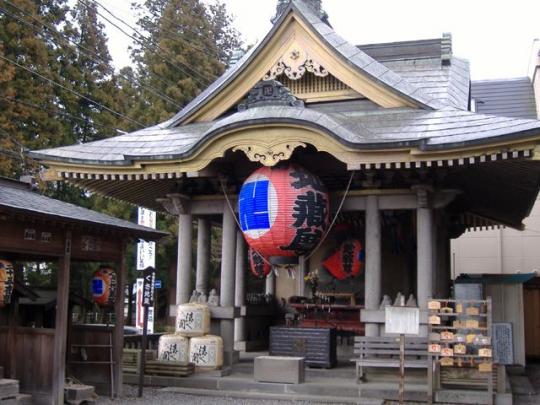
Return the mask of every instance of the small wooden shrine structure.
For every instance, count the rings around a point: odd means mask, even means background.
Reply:
[[[226,365],[234,361],[234,341],[245,341],[243,319],[246,291],[246,245],[235,223],[236,198],[243,183],[256,168],[294,163],[317,175],[330,193],[331,215],[339,214],[336,223],[350,226],[349,233],[361,239],[366,253],[362,277],[333,283],[335,291],[355,295],[367,336],[383,336],[384,312],[379,309],[383,295],[414,294],[425,313],[428,298],[450,296],[449,242],[470,227],[506,226],[521,229],[539,191],[540,167],[540,121],[476,114],[470,107],[470,79],[468,62],[453,56],[450,36],[428,40],[355,46],[336,34],[321,7],[321,1],[311,0],[280,1],[272,29],[262,41],[175,116],[159,125],[92,143],[32,152],[32,156],[47,166],[46,180],[69,182],[88,190],[178,216],[179,229],[176,304],[187,303],[194,287],[207,294],[210,253],[210,228],[217,218],[222,223],[220,310],[213,314],[221,323]],[[284,271],[278,279],[268,277],[266,291],[286,299],[307,294],[303,277],[320,265],[337,246],[332,234],[308,260],[301,258],[293,280]],[[193,221],[197,221],[197,260],[192,264]],[[195,283],[191,279],[192,266],[197,268]],[[428,327],[424,319],[421,331],[426,337]]]
[[[19,326],[17,293],[4,311],[9,312],[9,326],[0,326],[0,361],[6,377],[19,380],[21,390],[32,395],[35,402],[58,405],[64,403],[64,382],[66,375],[67,342],[70,324],[68,309],[70,270],[73,261],[115,264],[118,284],[115,308],[116,321],[113,327],[114,394],[120,397],[122,390],[122,377],[121,362],[123,346],[124,310],[124,295],[126,275],[126,245],[132,240],[158,240],[167,234],[161,232],[43,196],[31,190],[28,184],[2,178],[0,182],[0,258],[14,262],[28,262],[57,263],[58,271],[54,328]],[[16,290],[24,288],[21,271],[15,267]],[[92,374],[109,373],[109,369],[93,365]],[[32,300],[37,298],[31,294],[23,294]]]

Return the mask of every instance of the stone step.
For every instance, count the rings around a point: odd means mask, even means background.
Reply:
[[[489,404],[493,403],[488,396],[486,391],[451,389],[453,390],[441,390],[436,392],[435,397],[436,402],[458,404]],[[495,394],[495,405],[512,405],[512,396],[509,392],[504,394]]]
[[[0,399],[11,397],[15,396],[15,395],[19,394],[19,382],[18,380],[6,379],[0,379]]]
[[[34,403],[31,395],[21,394],[17,394],[16,396],[10,397],[6,399],[0,400],[0,405],[33,405]]]
[[[361,397],[366,398],[382,398],[386,400],[398,400],[399,396],[399,383],[391,382],[367,382],[359,384],[359,389]],[[409,383],[405,382],[404,395],[406,401],[411,401],[425,403],[427,400],[427,394],[428,388],[426,384],[421,384]]]
[[[382,405],[385,401],[377,399],[365,398],[360,399],[358,396],[350,397],[337,397],[314,395],[297,394],[287,393],[266,393],[247,391],[232,391],[222,390],[218,391],[178,387],[168,387],[161,390],[168,392],[174,392],[191,395],[211,396],[246,399],[267,399],[271,400],[304,401],[315,404],[320,403],[329,404],[333,403],[340,404],[378,405]]]

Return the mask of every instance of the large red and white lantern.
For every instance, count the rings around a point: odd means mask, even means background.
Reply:
[[[92,293],[94,301],[101,306],[112,306],[115,302],[117,283],[117,277],[115,271],[109,268],[103,267],[94,273],[92,281]]]
[[[293,265],[298,263],[298,257],[305,254],[315,248],[328,226],[329,220],[329,197],[325,187],[321,182],[319,178],[297,165],[289,165],[274,168],[263,167],[254,172],[244,183],[239,194],[239,219],[243,233],[250,247],[266,258],[274,265]]]

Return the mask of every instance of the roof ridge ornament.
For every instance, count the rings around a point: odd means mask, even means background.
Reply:
[[[270,80],[275,79],[282,74],[284,74],[291,80],[298,80],[302,78],[307,71],[319,77],[325,77],[329,74],[328,70],[315,60],[304,50],[296,48],[292,48],[291,50],[286,52],[270,69],[263,79],[264,80]]]
[[[304,107],[304,102],[293,95],[290,89],[286,87],[280,82],[276,80],[264,80],[259,82],[250,90],[246,99],[240,104],[238,106],[238,111],[244,111],[252,108],[264,106],[283,106]]]
[[[322,5],[322,0],[297,0],[302,2],[305,4],[325,23],[329,25],[328,14],[323,10]],[[278,0],[276,7],[276,12],[275,16],[270,19],[271,23],[274,24],[276,23],[292,1],[293,0]]]

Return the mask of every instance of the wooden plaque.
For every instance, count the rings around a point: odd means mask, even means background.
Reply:
[[[442,348],[441,351],[441,356],[446,357],[452,357],[454,354],[454,352],[452,348]]]
[[[441,323],[441,318],[439,316],[433,315],[429,317],[429,324],[436,325],[440,325]]]
[[[480,349],[479,349],[478,353],[480,357],[492,357],[492,349],[484,348]]]
[[[461,303],[457,303],[459,304],[456,304],[456,308],[455,312],[458,313],[463,313],[463,305]]]
[[[449,341],[454,340],[454,333],[449,331],[442,331],[440,335],[441,340],[444,340]]]
[[[463,326],[463,322],[459,320],[454,320],[452,324],[454,326],[452,327],[458,328],[462,328]]]
[[[440,360],[440,362],[441,366],[446,367],[453,366],[454,364],[454,360],[450,357],[445,357]]]
[[[463,344],[459,343],[461,344],[458,344],[454,345],[453,349],[455,354],[466,354],[467,352],[467,347]]]
[[[465,343],[466,341],[466,336],[462,334],[455,334],[454,336],[454,340],[459,343]]]
[[[471,344],[473,343],[475,338],[476,338],[476,334],[467,334],[466,337],[466,342],[467,344]]]
[[[438,301],[429,301],[428,304],[428,309],[431,310],[440,310],[441,306],[441,303]]]
[[[453,313],[453,308],[449,307],[444,307],[442,308],[441,308],[440,312],[445,313],[449,313],[449,314]]]
[[[428,350],[431,353],[440,353],[441,351],[441,345],[439,344],[432,344],[434,343],[430,344],[429,343]]]
[[[468,307],[466,310],[466,314],[469,315],[479,315],[480,311],[479,312],[479,308],[475,307]]]
[[[474,320],[468,319],[467,321],[466,319],[465,326],[467,328],[477,328],[479,327],[479,323],[478,320]]]

